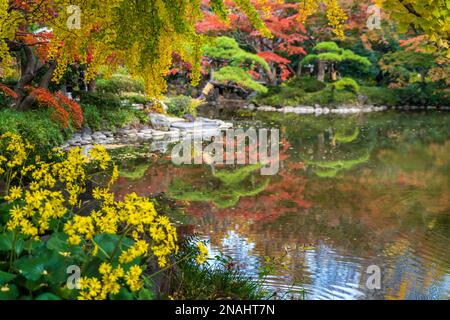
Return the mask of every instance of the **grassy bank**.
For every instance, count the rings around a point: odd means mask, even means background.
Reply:
[[[20,111],[13,109],[4,107],[0,107],[0,133],[10,132],[19,134],[35,145],[47,150],[60,145],[74,133],[76,129],[69,125],[67,129],[62,129],[59,123],[52,120],[52,111],[44,108],[37,108],[25,111]],[[88,127],[94,130],[113,130],[128,125],[132,125],[147,122],[147,116],[143,111],[137,110],[130,106],[122,106],[119,99],[118,103],[111,104],[111,99],[98,98],[98,104],[86,103],[80,103],[83,114],[83,127]]]

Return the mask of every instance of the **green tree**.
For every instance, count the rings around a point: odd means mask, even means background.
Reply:
[[[392,52],[384,55],[380,63],[382,71],[397,79],[397,81],[404,81],[409,82],[413,75],[414,74],[419,74],[422,83],[426,83],[426,77],[430,71],[436,64],[433,54],[424,52],[417,52],[410,50],[402,50],[400,51]]]
[[[313,49],[313,53],[306,56],[301,62],[302,66],[309,64],[313,62],[317,62],[318,70],[318,80],[324,83],[325,77],[325,71],[328,66],[330,74],[330,78],[333,82],[337,80],[337,68],[338,64],[344,61],[353,61],[359,63],[363,68],[367,69],[371,67],[371,62],[365,57],[356,54],[352,51],[347,49],[343,49],[338,46],[335,42],[322,42],[316,45]]]
[[[262,85],[253,79],[248,72],[256,70],[269,73],[270,72],[270,68],[267,62],[261,57],[255,54],[246,51],[239,47],[239,44],[232,38],[223,36],[215,39],[213,43],[209,44],[204,47],[204,55],[210,60],[210,81],[216,80],[223,83],[232,82],[244,87],[260,92],[265,92],[268,90]],[[214,71],[218,68],[220,69],[216,72]]]

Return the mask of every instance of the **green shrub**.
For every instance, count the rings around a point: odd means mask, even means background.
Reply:
[[[450,106],[450,98],[448,90],[446,91],[442,88],[440,88],[435,85],[431,83],[424,84],[422,83],[414,83],[402,88],[393,89],[396,94],[403,105],[426,106],[424,105],[445,106]]]
[[[131,92],[125,92],[123,93],[122,93],[120,97],[121,97],[122,101],[126,100],[130,104],[136,103],[137,104],[145,104],[148,100],[145,96],[145,95],[137,93]]]
[[[316,92],[325,89],[326,85],[326,84],[320,81],[315,78],[309,77],[301,77],[299,78],[293,78],[289,80],[286,84],[287,86],[300,88],[304,91],[308,93]]]
[[[122,107],[120,98],[116,95],[111,93],[89,92],[79,92],[74,95],[79,96],[81,104],[94,105],[99,108],[118,108]]]
[[[96,105],[82,104],[83,114],[83,125],[87,126],[93,130],[113,130],[113,131],[117,128],[122,127],[129,124],[136,124],[141,122],[148,121],[144,111],[134,109],[130,107],[106,108],[98,108]]]
[[[395,90],[384,87],[370,87],[364,86],[360,88],[360,94],[361,94],[367,97],[367,103],[370,104],[377,105],[396,106],[401,104],[401,101],[399,97],[395,92]]]
[[[121,201],[110,201],[117,196],[108,189],[117,179],[117,167],[103,147],[94,147],[87,156],[78,148],[48,159],[36,159],[33,152],[36,146],[29,145],[19,136],[8,135],[0,138],[0,156],[4,159],[0,176],[0,194],[7,196],[0,198],[0,300],[60,300],[64,299],[115,300],[153,299],[156,289],[152,281],[152,277],[165,271],[164,267],[172,263],[178,252],[176,229],[168,217],[157,212],[152,199],[138,196],[132,192]],[[78,288],[66,285],[74,282],[67,278],[71,266],[79,266],[79,271],[83,276],[83,285]],[[110,230],[104,228],[105,221],[120,215],[121,219],[115,219]],[[95,203],[91,203],[100,187],[105,197]],[[158,230],[160,236],[157,240],[152,235],[152,230]],[[191,260],[204,259],[205,253],[198,257],[190,256]],[[138,246],[146,249],[137,251]]]
[[[0,133],[10,132],[19,134],[38,147],[37,149],[45,152],[49,150],[53,147],[62,144],[66,137],[73,132],[69,129],[62,131],[58,123],[51,120],[51,110],[45,109],[38,110],[20,111],[9,109],[0,110],[0,121],[1,125],[0,129]]]
[[[0,90],[0,109],[2,109],[8,107],[12,105],[13,101],[10,97],[5,94],[3,94]]]
[[[342,90],[350,91],[356,93],[360,92],[359,91],[359,86],[356,81],[351,78],[345,77],[336,82],[335,84],[334,82],[334,87],[339,91],[344,91]]]
[[[96,88],[98,92],[105,93],[109,93],[120,94],[124,92],[140,92],[140,93],[144,92],[144,85],[143,81],[133,79],[129,76],[116,74],[112,78],[108,79],[101,79],[97,80]]]
[[[201,101],[192,98],[188,96],[180,95],[179,96],[171,97],[167,98],[165,102],[168,108],[167,112],[170,114],[181,117],[187,114],[197,115],[197,108],[201,102]]]

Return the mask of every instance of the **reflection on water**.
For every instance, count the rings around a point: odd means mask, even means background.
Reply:
[[[413,115],[390,113],[339,118],[269,114],[260,114],[252,118],[236,121],[236,125],[280,128],[282,135],[280,152],[281,166],[278,175],[270,177],[260,176],[258,168],[250,166],[219,167],[212,171],[208,165],[174,166],[166,155],[156,158],[143,157],[121,164],[122,177],[115,187],[118,193],[134,191],[142,196],[163,192],[186,204],[187,222],[193,226],[194,231],[210,241],[211,256],[217,255],[219,250],[232,257],[239,267],[256,279],[262,267],[276,260],[276,268],[264,277],[265,285],[276,290],[282,298],[299,297],[305,290],[307,299],[448,299],[450,292],[450,116],[444,113]],[[367,270],[370,265],[377,265],[381,270],[381,290],[368,289],[366,283],[370,276]]]

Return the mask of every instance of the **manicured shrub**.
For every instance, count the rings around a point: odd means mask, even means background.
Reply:
[[[322,82],[317,80],[316,78],[308,77],[302,77],[298,78],[294,78],[288,81],[286,85],[290,87],[295,87],[299,88],[308,93],[315,92],[322,90],[326,87],[326,84]]]
[[[122,106],[120,98],[116,95],[111,93],[91,92],[78,92],[74,94],[79,97],[82,104],[87,104],[96,106],[98,108],[119,108]]]
[[[351,78],[343,78],[334,83],[334,85],[335,89],[339,91],[346,90],[351,92],[358,93],[359,91],[359,86],[355,80]]]
[[[248,89],[254,90],[254,91],[263,93],[267,92],[267,88],[256,81],[252,79],[252,78],[248,72],[238,67],[227,66],[220,69],[215,75],[215,80],[225,83],[231,82]]]

